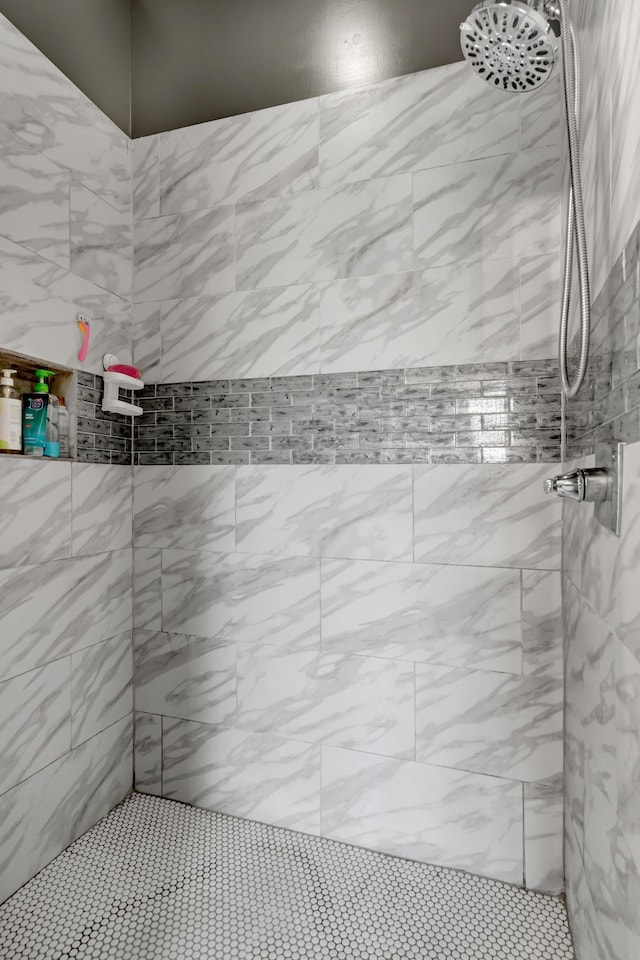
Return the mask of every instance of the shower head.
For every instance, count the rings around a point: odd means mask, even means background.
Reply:
[[[506,91],[527,92],[541,86],[552,74],[558,54],[558,42],[550,22],[559,16],[557,5],[553,0],[484,0],[476,5],[465,22],[461,24],[461,45],[464,56],[481,78],[496,87]]]

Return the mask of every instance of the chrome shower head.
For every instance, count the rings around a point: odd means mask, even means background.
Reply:
[[[506,91],[527,92],[540,86],[551,76],[558,56],[558,41],[549,21],[558,18],[559,11],[554,0],[485,0],[477,4],[461,27],[461,45],[464,56],[481,78],[494,86]]]

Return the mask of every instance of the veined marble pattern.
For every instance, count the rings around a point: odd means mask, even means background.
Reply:
[[[0,683],[0,792],[3,793],[55,760],[71,749],[70,694],[70,659],[66,658]]]
[[[547,569],[558,569],[560,564],[560,502],[543,494],[542,482],[549,472],[544,466],[511,464],[506,466],[468,465],[415,466],[415,559],[420,562],[470,564]]]
[[[135,139],[131,142],[132,158],[132,191],[133,213],[134,220],[138,220],[156,217],[160,215],[160,177],[157,135]]]
[[[163,720],[163,790],[165,796],[211,809],[310,833],[320,833],[320,750],[318,746],[268,735],[178,720]]]
[[[8,240],[0,239],[0,342],[5,349],[36,357],[46,356],[49,362],[70,368],[79,367],[85,370],[102,371],[102,356],[108,352],[116,353],[123,363],[131,360],[131,309],[129,303],[82,278]],[[87,361],[78,364],[77,355],[81,341],[74,319],[78,311],[90,317],[92,324],[91,346]]]
[[[412,530],[412,486],[411,468],[388,466],[341,466],[238,467],[236,474],[236,534],[238,551],[250,553],[277,553],[283,556],[315,556],[362,559],[410,560],[411,556]]]
[[[148,713],[208,723],[228,723],[233,721],[236,705],[236,646],[223,640],[136,630],[134,635],[135,665],[136,709]]]
[[[617,793],[617,813],[620,829],[624,833],[636,864],[640,864],[640,812],[637,801],[640,788],[640,738],[638,734],[640,727],[640,661],[633,656],[623,644],[617,646],[615,667],[617,699],[615,709],[616,735]]]
[[[635,67],[637,42],[640,35],[640,10],[634,0],[618,0],[613,4],[612,22],[608,25],[613,56],[602,68],[609,73],[609,87],[611,91],[612,120],[611,219],[613,234],[613,249],[618,253],[640,218],[640,204],[638,197],[640,190],[640,122],[637,115],[640,104]]]
[[[414,177],[414,234],[415,266],[433,267],[442,265],[491,260],[553,252],[559,248],[561,240],[560,203],[561,178],[557,147],[546,147],[514,154],[451,165],[417,173]]]
[[[550,79],[539,90],[519,96],[521,117],[521,133],[520,148],[524,150],[548,146],[558,146],[562,137],[566,135],[564,128],[564,112],[563,95],[560,69],[556,69]]]
[[[438,167],[467,159],[505,154],[519,149],[520,137],[520,112],[518,99],[484,87],[466,63],[457,63],[364,87],[320,97],[320,157],[322,186]]]
[[[245,293],[228,293],[214,298],[165,302],[161,306],[162,380],[171,382],[225,378],[267,377],[274,375],[294,375],[320,372],[318,289],[314,285],[306,284]]]
[[[321,337],[321,368],[324,373],[379,368],[381,356],[391,368],[479,363],[495,359],[514,360],[520,357],[519,300],[519,281],[518,260],[506,260],[455,266],[389,276],[357,278],[330,284],[322,288],[320,302]]]
[[[160,202],[162,214],[187,212],[215,207],[221,204],[256,200],[314,189],[318,184],[318,99],[309,99],[167,132],[158,137],[160,165]]]
[[[149,548],[135,548],[133,552],[133,624],[134,628],[158,631],[162,629],[161,554],[160,550]]]
[[[581,846],[575,834],[571,817],[567,816],[564,843],[564,857],[567,882],[566,887],[567,908],[570,918],[570,923],[577,960],[600,960],[605,954],[598,930],[596,912],[584,872]]]
[[[315,191],[288,198],[282,198],[238,205],[236,215],[236,280],[239,290],[377,274],[389,274],[411,269],[411,242],[412,220],[411,176],[404,175],[385,179],[358,182],[341,187]]]
[[[525,877],[526,886],[531,889],[537,889],[558,894],[562,893],[564,885],[563,844],[563,794],[562,781],[552,784],[524,783]]]
[[[71,691],[72,713],[71,717],[73,746],[88,740],[120,719],[131,714],[133,707],[133,654],[131,632],[114,637],[72,654],[72,674]]]
[[[3,505],[0,520],[0,568],[13,567],[71,556],[71,465],[67,463],[39,462],[30,460],[0,459],[0,501]]]
[[[72,469],[73,512],[72,516],[73,554],[77,556],[127,548],[132,546],[132,472],[130,467],[115,465],[74,463]]]
[[[128,158],[128,137],[25,37],[3,16],[0,21],[0,113],[5,124],[15,133],[20,135],[46,158],[77,175],[87,187],[118,208],[126,210],[130,202],[130,174]]]
[[[162,301],[151,301],[140,303],[134,303],[132,308],[133,318],[132,340],[134,365],[144,372],[144,378],[146,383],[162,381],[161,369],[162,349],[161,335],[162,315],[164,305]],[[198,301],[187,301],[194,306]]]
[[[516,677],[484,671],[416,664],[416,757],[419,761],[526,781],[549,781],[562,773],[562,715],[563,693],[562,681],[545,677]]]
[[[238,663],[238,708],[236,725],[241,728],[317,743],[331,744],[391,756],[413,758],[415,741],[413,696],[414,680],[413,663],[310,652],[282,652],[273,647],[244,644],[240,647]]]
[[[131,551],[125,550],[88,557],[56,561],[0,571],[0,677],[9,678],[108,638],[125,633],[131,629]]]
[[[134,715],[134,755],[135,789],[140,792],[158,796],[162,795],[162,717],[143,713],[137,711]]]
[[[523,673],[527,675],[550,675],[562,680],[563,674],[563,641],[561,579],[559,572],[533,571],[523,570],[522,575],[522,608],[524,663]]]
[[[320,642],[320,579],[319,562],[312,558],[285,558],[240,554],[220,555],[164,549],[162,560],[162,628],[170,633],[195,634],[199,636],[258,643],[266,639],[270,645],[297,650],[318,647]]]
[[[329,747],[322,747],[322,832],[324,836],[443,866],[452,866],[515,883],[522,883],[523,871],[522,810],[522,788],[520,784],[480,775],[391,759]]]
[[[235,546],[234,521],[234,499],[235,479],[233,467],[216,467],[204,468],[196,466],[164,467],[139,467],[134,476],[134,508],[133,523],[135,548],[201,548],[233,553]]]
[[[24,140],[0,125],[0,181],[3,187],[0,197],[0,235],[22,245],[65,268],[69,269],[69,174],[40,154]]]
[[[520,355],[522,359],[543,359],[558,355],[558,330],[561,289],[562,258],[557,253],[530,257],[525,257],[520,260]]]
[[[0,797],[0,902],[2,902],[78,837],[84,833],[128,794],[131,788],[132,752],[132,720],[126,717],[18,785]]]
[[[321,565],[322,643],[326,651],[471,667],[517,674],[521,672],[522,656],[520,609],[520,572],[515,570],[343,560],[323,560]]]
[[[137,302],[205,296],[232,290],[234,286],[234,208],[229,206],[191,214],[159,217],[155,219],[138,221],[134,227],[134,295]]]
[[[72,272],[124,298],[130,296],[132,281],[132,248],[130,212],[116,209],[72,178],[70,197],[70,261]]]

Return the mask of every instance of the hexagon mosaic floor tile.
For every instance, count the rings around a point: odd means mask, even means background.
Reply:
[[[386,856],[339,843],[210,812],[159,798],[133,794],[0,907],[0,957],[4,960],[281,960],[415,960],[574,960],[564,904],[559,900],[479,877]]]

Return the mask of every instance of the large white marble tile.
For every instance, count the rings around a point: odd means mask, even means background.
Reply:
[[[616,685],[615,721],[616,725],[617,805],[618,822],[628,841],[631,852],[636,864],[640,865],[640,806],[637,801],[640,794],[640,663],[627,649],[623,644],[618,644],[615,662]]]
[[[70,658],[64,658],[0,684],[0,791],[4,792],[60,757],[71,748]]]
[[[418,272],[346,280],[330,284],[321,289],[320,307],[322,372],[333,372],[370,369],[459,364],[516,359],[519,355],[519,274],[517,260],[500,261],[450,266]]]
[[[35,357],[46,357],[48,362],[66,367],[103,372],[102,357],[107,352],[117,354],[123,363],[131,360],[131,307],[128,302],[24,248],[5,239],[0,239],[0,282],[2,310],[0,316],[0,341],[5,349]],[[91,343],[87,360],[79,364],[77,356],[82,341],[74,319],[79,311],[91,319]]]
[[[439,465],[414,467],[415,527],[415,559],[422,562],[437,563],[452,563],[544,569],[559,569],[560,563],[561,505],[556,498],[544,497],[542,481],[549,473],[549,467],[532,464],[486,465]]]
[[[616,633],[635,656],[640,657],[640,592],[637,585],[638,557],[640,553],[640,443],[632,443],[624,448],[622,512],[622,532],[619,540],[598,523],[591,511],[582,514],[583,551],[581,589],[600,616]]]
[[[411,559],[412,539],[412,487],[411,468],[376,465],[354,465],[322,466],[300,466],[238,467],[236,474],[236,534],[238,551],[250,553],[276,553],[282,556],[318,556],[339,558],[405,560]]]
[[[323,560],[321,568],[322,646],[328,651],[502,671],[517,674],[522,671],[522,655],[520,605],[520,572],[516,570],[344,560]]]
[[[132,713],[133,705],[133,653],[131,631],[120,636],[111,638],[71,654],[71,669],[72,741],[74,747],[91,738],[117,721]]]
[[[137,630],[134,635],[136,708],[144,712],[208,723],[229,723],[233,721],[236,705],[236,646],[224,640]]]
[[[618,820],[617,806],[611,804],[605,779],[594,758],[590,758],[586,768],[586,788],[584,858],[585,872],[605,950],[604,955],[620,960],[636,956],[640,947],[640,915],[637,908],[640,897],[640,866],[634,858],[626,836]]]
[[[98,553],[130,547],[132,543],[132,470],[127,466],[73,463],[72,470],[73,512],[72,521],[74,556]]]
[[[215,207],[221,204],[256,200],[311,190],[318,186],[318,100],[309,99],[170,131],[159,135],[160,179],[160,201],[162,214],[187,212]]]
[[[137,548],[200,548],[232,553],[235,546],[234,524],[235,518],[234,490],[235,486],[234,468],[222,466],[213,467],[192,466],[144,466],[136,469],[134,476],[134,541]]]
[[[132,164],[132,189],[133,219],[137,220],[158,217],[160,213],[160,172],[157,135],[154,135],[136,139],[131,142]]]
[[[161,332],[163,302],[151,301],[143,303],[134,303],[132,309],[133,315],[132,338],[133,364],[142,371],[145,383],[156,383],[162,381],[161,368],[161,357],[162,353]],[[198,301],[187,301],[193,305]]]
[[[285,558],[239,554],[196,553],[179,550],[164,550],[162,558],[162,629],[170,633],[193,634],[203,637],[258,643],[265,639],[269,644],[289,649],[318,649],[320,642],[320,580],[319,561],[314,558]]]
[[[45,157],[77,174],[88,187],[109,202],[126,210],[130,197],[130,174],[128,160],[128,137],[22,34],[3,16],[0,22],[0,113],[12,131],[20,135]]]
[[[132,784],[132,724],[130,718],[125,718],[0,796],[0,902],[4,900],[105,815],[130,792]]]
[[[72,178],[70,196],[70,267],[74,273],[119,296],[126,297],[130,295],[132,280],[132,254],[131,219],[129,210],[121,211],[107,203],[76,180]]]
[[[161,306],[162,378],[168,382],[224,378],[269,377],[275,375],[297,375],[320,372],[318,289],[307,284],[243,293],[232,292],[214,298],[165,302]]]
[[[0,518],[0,568],[11,567],[71,556],[71,464],[46,461],[20,460],[12,459],[0,459],[0,500],[2,507]]]
[[[315,743],[326,743],[391,756],[413,758],[415,745],[413,691],[414,687],[413,663],[311,652],[282,652],[267,645],[243,645],[239,648],[238,669],[238,708],[236,725],[240,728],[269,733]]]
[[[558,353],[559,322],[561,306],[561,274],[563,266],[562,258],[557,252],[550,255],[543,255],[522,258],[520,262],[520,299],[521,303],[520,356],[522,360],[546,359],[555,358]]]
[[[516,98],[519,102],[521,119],[521,135],[520,148],[524,150],[546,146],[556,146],[559,150],[561,138],[565,136],[564,103],[561,69],[556,69],[551,77],[543,86],[532,92],[520,95]]]
[[[126,632],[131,629],[131,551],[127,550],[0,571],[0,678],[7,679],[72,653],[97,642]]]
[[[162,796],[162,717],[136,711],[134,715],[134,770],[135,790],[142,793],[158,796]]]
[[[329,747],[322,747],[322,834],[331,838],[408,858],[460,869],[518,884],[523,883],[522,788],[520,784],[489,777]]]
[[[0,235],[22,245],[65,268],[69,269],[69,174],[43,156],[23,139],[0,125],[0,180],[2,187],[0,198]]]
[[[471,161],[417,173],[414,177],[414,239],[415,265],[427,267],[533,255],[557,250],[561,242],[560,211],[560,165],[555,148],[542,148],[499,157]]]
[[[564,844],[564,856],[566,879],[566,891],[567,909],[574,946],[578,960],[601,960],[605,955],[596,912],[585,875],[581,847],[575,835],[572,822],[568,817],[565,831]]]
[[[560,571],[544,571],[522,570],[522,615],[524,660],[523,673],[527,675],[548,675],[563,679],[563,639],[561,577]]]
[[[238,205],[236,209],[236,280],[239,290],[359,276],[395,273],[411,269],[412,202],[411,197],[411,176],[404,175],[385,179],[359,182],[340,187],[314,191],[296,196]]]
[[[562,725],[563,693],[562,682],[553,678],[518,677],[484,671],[416,664],[416,759],[423,762],[525,781],[549,781],[562,774]]]
[[[457,63],[350,90],[320,97],[320,157],[322,186],[431,168],[473,158],[499,155],[517,150],[519,146],[519,105],[516,98],[506,96],[500,91],[484,88],[465,63]]]
[[[133,552],[133,624],[134,628],[158,631],[162,630],[161,550],[152,548],[136,548]]]
[[[320,824],[320,750],[317,746],[267,735],[167,718],[163,723],[163,788],[164,796],[217,811],[310,833],[318,833]]]
[[[609,78],[600,78],[600,82],[610,88],[612,109],[611,124],[611,217],[614,257],[619,254],[640,218],[640,95],[637,82],[637,46],[640,35],[640,7],[632,0],[617,0],[613,7],[611,20],[604,25],[600,19],[600,29],[611,34],[611,41],[614,46],[614,56],[611,61]]]
[[[134,298],[138,302],[206,296],[232,290],[234,286],[234,207],[228,206],[191,214],[168,216],[138,221],[134,226]]]
[[[528,888],[559,895],[564,888],[563,849],[563,793],[561,779],[557,784],[524,783],[524,835],[525,857],[525,883]]]

